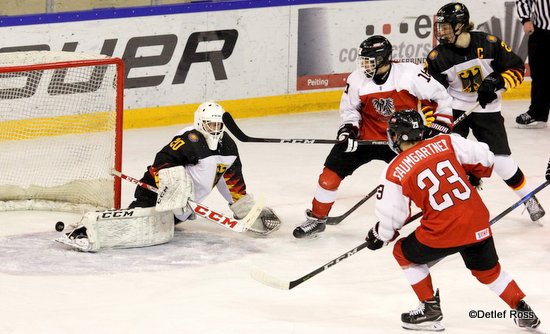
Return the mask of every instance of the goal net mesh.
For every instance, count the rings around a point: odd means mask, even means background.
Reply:
[[[97,55],[67,52],[36,51],[26,52],[0,53],[0,210],[27,210],[32,209],[74,211],[85,211],[91,208],[102,209],[120,207],[120,182],[110,174],[112,168],[120,169],[121,160],[122,82],[122,64],[120,60]]]

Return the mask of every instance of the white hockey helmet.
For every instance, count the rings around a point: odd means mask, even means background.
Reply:
[[[216,150],[224,132],[224,126],[222,116],[225,111],[219,104],[213,101],[208,101],[199,105],[194,115],[194,125],[195,129],[203,134],[210,150]]]

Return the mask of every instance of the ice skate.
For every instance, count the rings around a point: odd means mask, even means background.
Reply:
[[[542,218],[545,214],[545,211],[540,204],[538,200],[535,196],[531,197],[526,203],[525,201],[525,206],[530,216],[531,220],[535,222]]]
[[[548,122],[538,121],[534,119],[526,112],[527,113],[520,114],[516,119],[516,126],[517,128],[530,129],[540,129],[545,128],[547,127],[547,123]]]
[[[518,304],[515,309],[517,312],[516,318],[515,316],[514,321],[520,328],[533,329],[537,328],[540,324],[540,320],[535,314],[529,305],[522,299]]]
[[[81,226],[68,233],[63,235],[54,241],[64,244],[82,251],[90,251],[91,247],[86,231],[86,226]]]
[[[434,300],[420,302],[418,308],[410,311],[401,315],[402,327],[409,330],[428,331],[442,331],[446,328],[439,322],[444,318],[440,306],[439,291],[435,291]]]
[[[324,231],[326,227],[326,223],[327,219],[326,217],[322,218],[318,218],[314,217],[311,210],[307,209],[306,212],[306,221],[299,226],[294,229],[293,234],[295,238],[300,238],[313,237],[318,234]]]

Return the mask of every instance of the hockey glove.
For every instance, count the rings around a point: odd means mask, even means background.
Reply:
[[[367,245],[367,249],[368,248],[372,250],[377,250],[381,248],[387,244],[387,243],[380,239],[380,235],[378,234],[378,230],[379,222],[377,222],[375,226],[369,230],[369,231],[366,238]]]
[[[478,190],[482,190],[482,179],[476,176],[471,173],[467,173],[469,183],[475,188]]]
[[[422,106],[421,110],[424,115],[425,121],[425,126],[428,127],[435,121],[435,117],[434,115],[435,111],[432,105],[422,105]]]
[[[500,74],[493,72],[483,80],[477,92],[478,96],[477,100],[482,108],[485,109],[486,105],[496,100],[497,96],[496,92],[500,89],[504,88],[505,84],[504,85],[504,80]]]
[[[547,181],[550,181],[550,159],[549,161],[546,172],[545,176]]]
[[[337,140],[341,142],[339,145],[343,151],[348,152],[355,152],[358,146],[357,139],[359,135],[359,129],[354,125],[350,123],[346,123],[341,126],[338,131],[337,136]]]

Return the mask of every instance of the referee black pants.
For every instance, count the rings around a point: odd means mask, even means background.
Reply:
[[[533,119],[544,122],[548,121],[550,106],[550,62],[548,58],[550,54],[550,30],[545,30],[535,27],[533,34],[529,36],[528,45],[528,54],[530,70],[532,80],[531,97],[531,104],[528,113]]]

